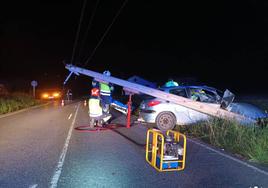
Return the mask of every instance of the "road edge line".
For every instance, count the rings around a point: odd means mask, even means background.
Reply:
[[[67,137],[65,141],[65,143],[60,156],[58,163],[52,178],[50,184],[50,188],[56,188],[57,186],[58,180],[59,182],[59,177],[60,177],[64,162],[66,154],[68,149],[69,143],[72,133],[77,115],[79,107],[80,107],[80,103],[79,103],[76,110],[73,120],[69,129]]]
[[[264,170],[258,168],[245,162],[231,156],[223,153],[206,145],[192,139],[188,139],[190,138],[186,139],[189,140],[189,141],[198,145],[206,149],[214,152],[222,156],[232,160],[240,164],[247,166],[247,167],[257,171],[260,173],[264,174],[264,175],[268,176],[268,172]]]

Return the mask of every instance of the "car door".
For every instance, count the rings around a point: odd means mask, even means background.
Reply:
[[[196,122],[196,118],[195,117],[197,117],[196,113],[197,112],[193,110],[187,107],[186,107],[179,105],[175,104],[177,105],[174,105],[174,109],[173,111],[175,115],[177,120],[177,124],[184,125],[190,124]],[[174,88],[169,90],[169,93],[179,96],[187,98],[189,98],[188,94],[187,96],[187,92],[186,88]],[[194,120],[193,118],[194,117]]]
[[[191,98],[192,94],[198,90],[200,91],[202,90],[202,92],[200,92],[200,94],[198,102],[207,103],[207,104],[215,106],[215,105],[219,107],[221,105],[217,104],[218,98],[217,94],[212,91],[207,89],[203,87],[193,86],[188,88],[188,93],[190,93],[190,97],[188,98]],[[201,112],[199,112],[195,110],[189,109],[189,114],[192,123],[195,123],[199,121],[208,120],[210,116]]]

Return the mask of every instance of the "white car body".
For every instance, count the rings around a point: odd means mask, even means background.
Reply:
[[[149,123],[155,123],[159,129],[164,130],[168,130],[174,128],[176,124],[181,125],[187,125],[196,123],[201,121],[210,119],[211,116],[171,102],[157,98],[149,97],[149,99],[143,100],[140,105],[140,111],[138,121]],[[205,102],[206,104],[211,105],[218,108],[222,108],[222,102],[224,97],[220,96],[219,91],[214,88],[209,87],[205,86],[181,86],[177,87],[167,88],[161,89],[164,91],[188,98],[190,98],[191,91],[192,89],[201,88],[204,90],[206,95],[203,101],[200,102]],[[267,118],[268,116],[265,112],[257,107],[250,104],[244,103],[232,103],[234,96],[225,107],[226,110],[246,116],[248,120],[241,123],[250,124],[258,118]],[[251,119],[253,121],[248,121]]]

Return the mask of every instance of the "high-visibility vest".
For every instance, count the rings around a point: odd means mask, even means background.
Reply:
[[[111,89],[108,83],[100,83],[100,94],[103,95],[110,96],[111,94]]]
[[[92,117],[98,117],[102,115],[102,109],[100,105],[100,99],[96,98],[90,98],[88,103],[89,111],[89,116]]]

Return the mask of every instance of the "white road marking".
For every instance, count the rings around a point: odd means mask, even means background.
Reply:
[[[72,116],[72,113],[71,113],[68,118],[70,120]]]
[[[29,186],[29,188],[35,188],[39,185],[38,184],[34,184],[34,185]]]
[[[188,138],[187,140],[196,144],[200,146],[205,148],[206,149],[214,152],[222,156],[232,160],[243,165],[247,166],[247,167],[257,171],[260,173],[264,174],[264,175],[268,176],[268,172],[260,169],[245,162],[231,156],[225,154],[212,148],[207,146],[203,144]]]
[[[79,104],[76,110],[73,121],[72,121],[68,134],[67,138],[66,138],[64,146],[58,162],[58,164],[56,168],[53,176],[50,183],[50,188],[56,188],[57,186],[58,181],[61,174],[61,173],[63,166],[65,158],[68,148],[69,143],[72,133],[72,131],[74,127],[74,125],[78,111],[80,104]]]

